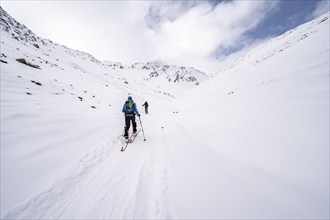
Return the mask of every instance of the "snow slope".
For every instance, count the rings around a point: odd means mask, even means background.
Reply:
[[[1,219],[171,219],[242,218],[329,219],[329,13],[267,42],[224,69],[220,70],[216,77],[205,81],[207,75],[193,69],[155,64],[135,64],[128,66],[118,63],[98,61],[90,55],[67,48],[36,36],[1,10]],[[120,152],[124,119],[120,111],[127,94],[131,94],[138,105],[147,141],[143,141],[143,133],[124,152]],[[150,115],[143,114],[141,105],[146,99],[150,105]],[[22,58],[34,65],[38,65],[39,69],[17,62],[16,58]]]
[[[177,189],[174,200],[178,207],[182,207],[182,217],[211,218],[215,217],[226,218],[242,218],[329,219],[329,213],[329,59],[329,12],[319,18],[269,41],[250,52],[231,65],[220,71],[217,77],[203,84],[175,102],[180,113],[175,120],[177,124],[173,129],[185,131],[186,135],[178,136],[178,142],[191,144],[180,144],[179,152],[189,151],[189,161],[184,154],[176,153],[178,159],[173,186],[179,181],[190,184],[186,186],[184,195]],[[192,175],[185,175],[192,167],[194,171]],[[202,199],[197,199],[196,192],[202,193]],[[190,212],[192,206],[196,208],[196,212]],[[210,206],[201,205],[206,201]],[[184,205],[188,199],[190,205]]]

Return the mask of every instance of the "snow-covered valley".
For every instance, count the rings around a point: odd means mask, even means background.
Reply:
[[[16,21],[1,9],[1,219],[224,219],[268,219],[329,219],[329,93],[329,13],[294,29],[257,47],[230,65],[220,70],[212,78],[197,69],[152,63],[137,63],[129,65],[113,62],[102,62],[83,52],[77,51],[38,37],[30,30]],[[122,152],[124,119],[121,109],[128,95],[132,96],[139,109],[146,140],[141,133],[126,151]],[[149,114],[144,113],[142,105],[146,100],[150,105]]]

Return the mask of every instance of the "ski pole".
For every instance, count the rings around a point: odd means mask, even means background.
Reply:
[[[140,116],[139,115],[139,120],[141,127],[144,139],[145,142],[146,140],[143,128]]]
[[[126,123],[126,119],[125,121],[123,131],[122,137],[123,136],[125,135]]]

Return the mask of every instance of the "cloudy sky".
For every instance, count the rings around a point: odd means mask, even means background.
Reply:
[[[24,24],[39,36],[67,46],[71,48],[90,53],[98,59],[129,64],[136,62],[146,62],[153,61],[184,66],[191,66],[209,72],[216,71],[220,61],[231,55],[241,53],[252,46],[272,37],[277,36],[328,11],[329,11],[329,0],[300,0],[276,0],[266,1],[258,0],[223,1],[219,0],[189,1],[105,1],[54,1],[47,1],[43,0],[33,1],[1,0],[1,7],[17,20]]]

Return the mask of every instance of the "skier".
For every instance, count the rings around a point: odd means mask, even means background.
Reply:
[[[141,106],[145,106],[145,113],[148,114],[148,102],[147,101]]]
[[[125,139],[128,139],[128,131],[130,127],[130,123],[132,120],[133,133],[136,133],[137,131],[137,124],[135,120],[135,116],[136,114],[139,118],[140,116],[140,115],[135,103],[134,102],[131,96],[129,96],[123,107],[122,112],[125,113],[125,131],[124,135]]]

